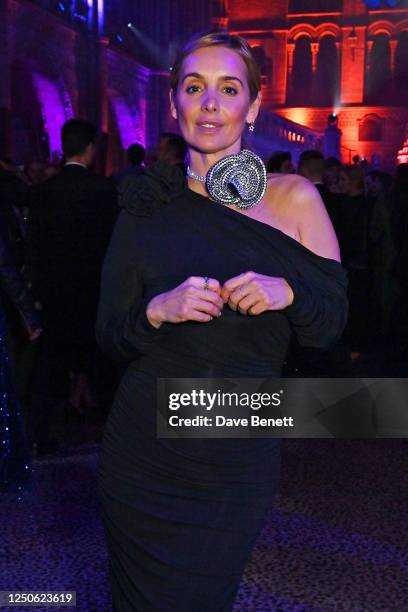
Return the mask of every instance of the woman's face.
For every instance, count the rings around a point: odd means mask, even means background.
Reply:
[[[220,46],[198,49],[185,58],[181,68],[178,89],[174,96],[172,91],[170,95],[172,116],[178,121],[182,135],[190,147],[202,153],[226,155],[239,152],[241,145],[241,136],[246,124],[256,120],[260,103],[260,95],[251,103],[247,77],[247,68],[240,56],[233,50]]]

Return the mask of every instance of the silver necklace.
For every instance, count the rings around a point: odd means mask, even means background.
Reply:
[[[265,194],[267,186],[267,173],[263,161],[251,151],[244,149],[238,154],[229,155],[218,161],[210,168],[205,176],[196,175],[188,165],[187,175],[194,180],[204,183],[210,196],[214,201],[228,206],[233,205],[241,209],[251,208],[259,204]]]
[[[187,175],[191,178],[195,180],[200,182],[205,183],[206,179],[206,176],[202,176],[198,175],[191,170],[190,166],[187,166]]]

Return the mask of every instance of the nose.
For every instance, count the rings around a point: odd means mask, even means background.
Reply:
[[[210,112],[212,113],[217,111],[218,109],[218,104],[215,92],[213,91],[207,90],[202,100],[202,107],[201,107],[203,111]]]

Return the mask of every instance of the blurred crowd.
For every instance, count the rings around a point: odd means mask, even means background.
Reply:
[[[311,150],[300,153],[296,170],[288,153],[277,153],[271,156],[267,166],[269,172],[297,172],[314,184],[321,196],[336,232],[340,248],[342,263],[349,273],[349,318],[343,340],[349,345],[352,359],[357,359],[361,354],[382,338],[395,338],[404,343],[408,330],[407,272],[408,190],[408,164],[400,164],[393,175],[377,168],[371,169],[367,163],[356,157],[352,165],[344,165],[336,158],[325,159],[319,151]]]
[[[83,416],[107,407],[118,376],[115,366],[107,363],[96,347],[94,331],[102,262],[118,212],[118,194],[128,177],[139,176],[155,161],[164,161],[177,167],[186,175],[186,144],[178,134],[164,133],[148,162],[142,144],[134,143],[127,151],[128,165],[108,177],[99,176],[93,170],[96,152],[96,130],[88,121],[70,120],[62,130],[64,158],[47,163],[38,159],[29,160],[24,167],[17,167],[8,159],[0,159],[0,220],[2,240],[15,276],[30,296],[33,316],[29,318],[1,285],[1,302],[6,312],[6,336],[15,384],[20,401],[25,409],[31,443],[39,454],[51,452],[58,443],[51,422],[58,404]],[[298,173],[314,184],[320,194],[337,234],[343,263],[349,274],[349,321],[330,375],[349,375],[348,365],[375,344],[388,337],[404,346],[408,337],[408,164],[399,165],[393,174],[372,168],[356,159],[352,165],[345,165],[335,158],[325,159],[318,150],[303,151],[295,165],[289,152],[275,152],[267,162],[268,173]],[[309,354],[309,372],[319,376],[321,358]]]

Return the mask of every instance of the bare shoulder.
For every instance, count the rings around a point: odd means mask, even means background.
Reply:
[[[273,174],[268,176],[268,186],[267,193],[268,199],[279,194],[279,198],[283,206],[288,210],[299,208],[300,205],[323,205],[319,193],[313,184],[307,179],[301,176],[294,174]]]
[[[266,197],[268,203],[283,216],[292,221],[296,226],[300,241],[305,246],[317,254],[324,257],[340,261],[339,249],[336,236],[324,204],[316,187],[307,179],[301,176],[292,174],[268,175],[268,187]]]

